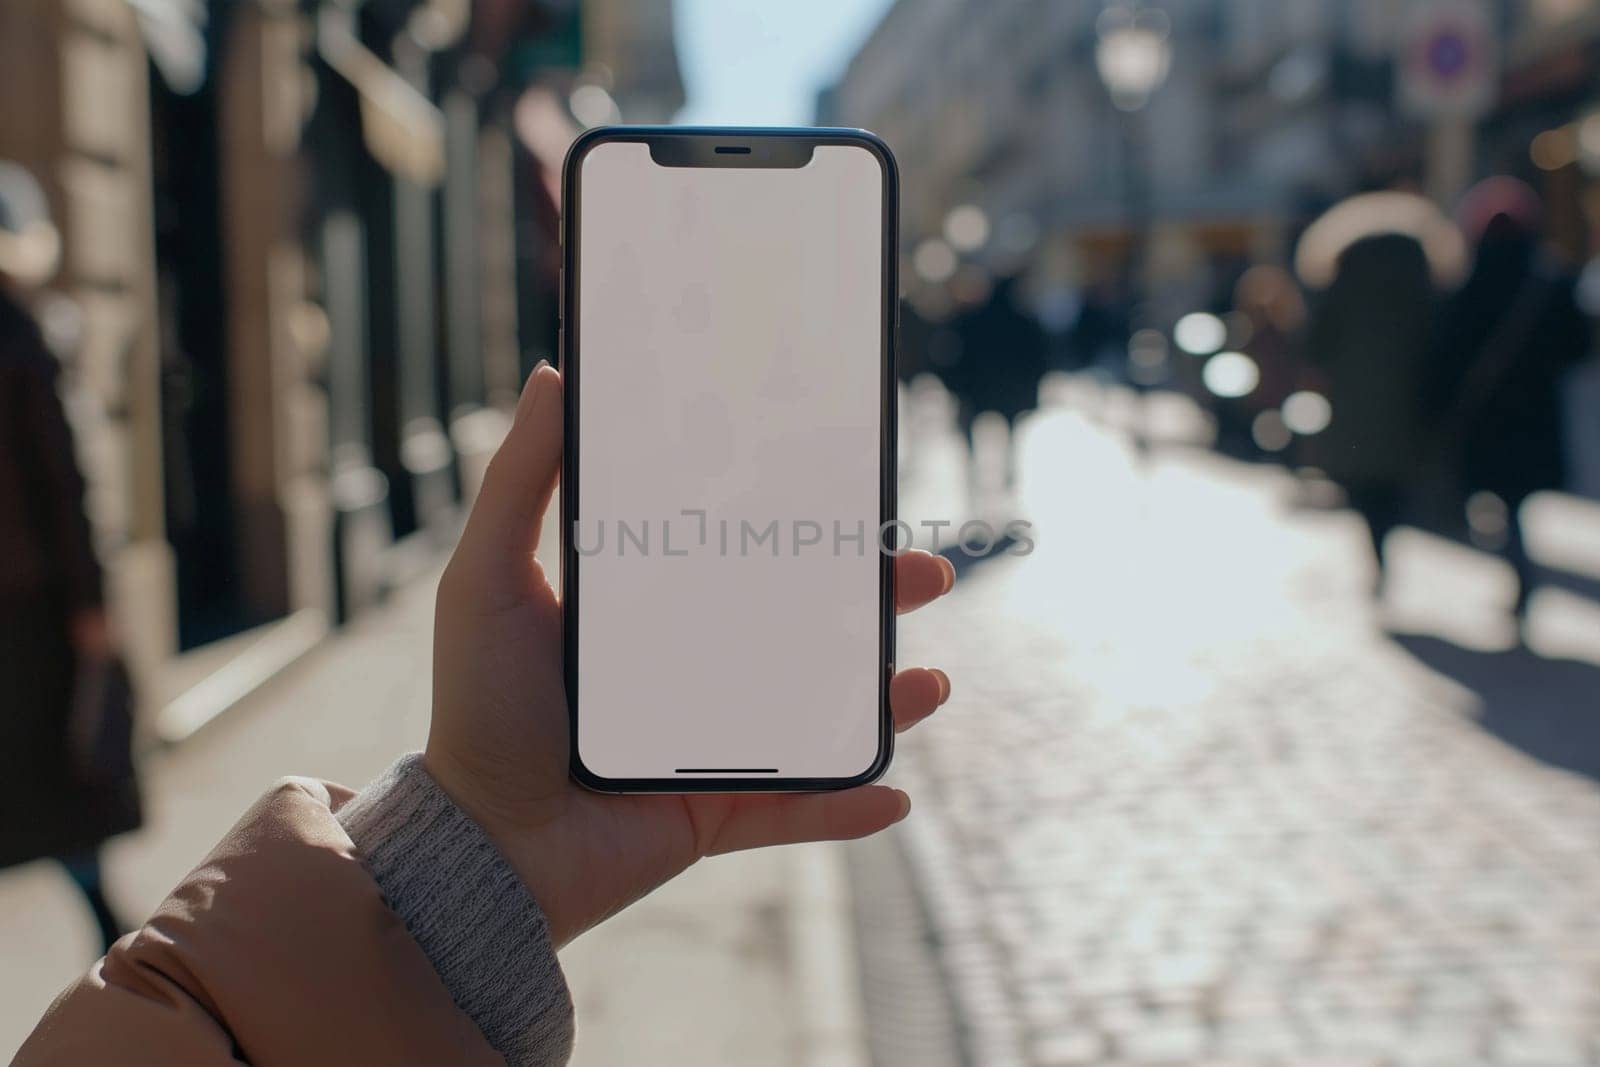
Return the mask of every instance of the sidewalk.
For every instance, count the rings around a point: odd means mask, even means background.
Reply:
[[[576,1064],[585,1067],[673,1062],[786,1067],[815,1061],[855,1067],[860,1033],[830,1029],[832,1010],[817,994],[851,987],[853,962],[838,941],[849,930],[836,845],[721,857],[707,861],[611,922],[579,939],[562,955],[579,1013]],[[345,631],[186,742],[147,761],[147,827],[107,849],[108,895],[128,917],[147,914],[271,781],[287,772],[358,784],[378,774],[397,754],[422,747],[427,733],[433,576]],[[9,1058],[49,1003],[95,956],[92,931],[64,875],[45,862],[0,873],[0,1058]]]
[[[918,808],[902,829],[965,1034],[967,1061],[976,1064],[1535,1064],[1557,1067],[1600,1062],[1600,786],[1551,763],[1600,772],[1600,605],[1562,590],[1542,592],[1533,608],[1532,651],[1508,648],[1509,575],[1499,560],[1408,530],[1394,540],[1395,583],[1381,612],[1369,605],[1364,535],[1350,513],[1300,509],[1287,475],[1177,446],[1141,456],[1070,389],[1025,426],[1020,449],[1023,512],[1038,525],[1035,554],[971,564],[947,606],[902,621],[902,659],[948,666],[955,696],[933,727],[907,735],[896,765]],[[931,439],[905,495],[908,518],[961,512],[950,491],[956,443]]]

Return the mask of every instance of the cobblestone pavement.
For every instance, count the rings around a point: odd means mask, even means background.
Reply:
[[[963,1024],[969,1061],[979,1064],[1600,1064],[1600,788],[1535,760],[1485,730],[1481,695],[1426,666],[1383,628],[1433,620],[1431,641],[1467,663],[1523,662],[1528,711],[1574,727],[1556,742],[1594,745],[1600,736],[1600,669],[1474,646],[1469,631],[1492,632],[1511,593],[1497,561],[1417,535],[1398,539],[1395,599],[1381,616],[1370,607],[1362,531],[1348,513],[1296,509],[1288,477],[1175,447],[1142,460],[1119,435],[1061,405],[1026,426],[1020,452],[1025,513],[1038,525],[1035,553],[972,564],[948,606],[902,622],[902,661],[947,664],[956,695],[936,724],[907,736],[896,762],[896,782],[912,790],[917,809],[903,830]],[[908,476],[907,513],[929,516],[946,506],[926,471]],[[918,463],[951,462],[948,443],[922,443]]]

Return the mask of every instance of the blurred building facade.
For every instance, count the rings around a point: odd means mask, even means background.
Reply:
[[[157,728],[177,735],[214,712],[193,694],[183,663],[255,657],[254,676],[310,647],[328,627],[372,604],[450,537],[498,439],[528,363],[554,350],[554,320],[521,321],[530,289],[538,306],[554,308],[555,183],[565,142],[576,129],[564,102],[575,85],[599,83],[640,120],[662,119],[682,102],[668,4],[614,0],[49,0],[10,0],[0,8],[0,93],[26,106],[0,113],[0,155],[24,164],[44,184],[67,251],[63,269],[38,302],[68,364],[69,400],[118,627],[155,703],[185,710]],[[532,90],[555,102],[555,116],[537,150],[520,128],[518,103]]]
[[[994,224],[986,257],[1001,262],[1040,239],[1056,245],[1050,260],[1085,285],[1116,271],[1137,235],[1129,220],[1146,214],[1154,230],[1145,267],[1149,283],[1203,285],[1210,262],[1281,257],[1284,243],[1313,212],[1360,188],[1398,181],[1428,186],[1444,152],[1463,157],[1449,193],[1477,174],[1510,171],[1542,182],[1558,202],[1552,233],[1578,200],[1528,158],[1528,145],[1541,129],[1574,121],[1600,97],[1597,6],[1589,0],[1485,0],[1498,76],[1492,104],[1457,142],[1435,149],[1432,125],[1400,107],[1412,6],[1381,0],[1164,0],[1133,6],[1159,10],[1169,27],[1170,66],[1164,83],[1134,115],[1113,110],[1096,65],[1097,20],[1109,5],[1101,0],[1069,0],[1048,6],[1021,0],[899,0],[823,99],[824,121],[869,127],[886,137],[902,163],[906,247],[939,236],[946,213],[957,204],[976,203]],[[1587,226],[1574,224],[1560,230],[1577,258]]]
[[[596,75],[603,78],[618,107],[618,116],[636,124],[663,124],[669,122],[686,100],[674,39],[674,9],[672,3],[661,0],[593,0],[586,9],[584,25],[587,65]]]

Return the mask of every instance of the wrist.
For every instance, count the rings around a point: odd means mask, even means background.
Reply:
[[[431,745],[422,753],[423,768],[457,807],[478,826],[503,857],[544,913],[553,945],[560,949],[583,929],[574,927],[571,895],[558,878],[567,861],[558,839],[556,814],[547,806],[514,798],[483,786],[483,776],[466,767],[454,756]]]
[[[483,829],[444,789],[418,757],[407,755],[338,810],[338,817],[390,907],[427,957],[454,1001],[512,1063],[560,1062],[541,1050],[570,1050],[572,1005],[556,958],[548,920],[507,857]]]

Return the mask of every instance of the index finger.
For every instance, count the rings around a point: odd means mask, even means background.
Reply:
[[[903,614],[916,609],[949,592],[953,587],[956,575],[953,564],[947,559],[919,549],[911,549],[895,558],[896,612]]]

